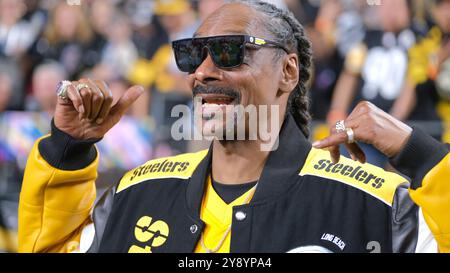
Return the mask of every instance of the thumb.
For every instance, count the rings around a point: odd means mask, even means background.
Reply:
[[[112,116],[119,119],[123,116],[132,104],[143,94],[145,90],[142,86],[136,85],[128,89],[120,98],[116,104],[112,107],[111,112],[110,112]]]

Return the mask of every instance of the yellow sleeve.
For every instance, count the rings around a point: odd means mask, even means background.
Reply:
[[[415,190],[410,189],[410,195],[413,201],[422,208],[424,217],[438,244],[439,250],[441,252],[450,252],[450,154],[447,154],[440,162],[425,175],[422,182],[422,187],[418,188]]]
[[[91,222],[90,215],[94,202],[96,193],[95,182],[97,175],[98,156],[88,166],[78,170],[61,170],[50,165],[42,156],[38,148],[40,138],[34,145],[28,159],[23,181],[19,204],[19,225],[18,230],[19,252],[71,252],[78,251],[81,232],[84,226]]]

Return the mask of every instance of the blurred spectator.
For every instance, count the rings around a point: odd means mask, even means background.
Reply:
[[[53,116],[57,100],[55,93],[57,84],[68,77],[67,76],[62,66],[56,62],[45,62],[36,67],[32,76],[32,89],[30,94],[27,99],[27,105],[26,109],[33,111],[41,111],[46,112],[49,116]]]
[[[138,53],[136,48],[131,39],[131,31],[128,19],[122,14],[117,12],[114,16],[114,20],[111,21],[108,27],[107,41],[102,53],[102,57],[101,61],[103,65],[110,68],[115,75],[115,77],[124,77],[128,75],[129,71],[138,58]]]
[[[23,68],[19,66],[24,55],[34,41],[38,34],[39,29],[42,25],[37,21],[32,19],[28,21],[23,18],[27,11],[24,1],[18,0],[0,0],[0,252],[13,252],[17,250],[17,209],[18,199],[22,177],[22,172],[18,167],[15,156],[7,147],[4,136],[9,130],[8,124],[4,122],[5,110],[20,110],[22,107],[22,103],[24,95],[22,84]]]
[[[356,45],[362,42],[365,36],[366,27],[365,24],[370,25],[366,21],[364,16],[368,7],[359,5],[357,5],[363,1],[353,1],[357,3],[357,4],[350,5],[348,4],[342,7],[343,11],[342,12],[337,19],[336,24],[336,32],[335,34],[337,49],[340,55],[345,58],[349,51]]]
[[[45,20],[42,16],[29,14],[29,20],[25,20],[23,17],[27,12],[27,6],[23,0],[0,0],[0,54],[6,56],[19,58],[29,49],[36,39],[41,30]]]
[[[399,94],[403,85],[408,65],[407,51],[415,42],[415,34],[410,28],[410,19],[411,15],[407,0],[391,0],[374,7],[377,13],[374,17],[378,19],[379,29],[368,29],[362,42],[353,46],[347,54],[343,71],[341,73],[334,92],[330,109],[327,118],[328,126],[334,126],[336,121],[345,119],[349,109],[353,108],[354,104],[361,100],[370,101],[385,111],[389,111]],[[383,167],[388,162],[384,156],[368,146],[363,146],[368,162]],[[371,24],[376,23],[371,20]]]
[[[111,30],[110,25],[114,20],[114,14],[117,12],[116,7],[111,1],[93,1],[89,7],[88,11],[89,22],[92,29],[92,38],[89,44],[89,54],[88,58],[90,61],[88,66],[92,66],[100,62],[102,56],[102,52],[107,42],[107,37],[110,30]]]
[[[1,98],[1,110],[23,110],[23,104],[24,96],[22,73],[20,68],[14,60],[8,59],[0,58],[0,88],[2,91]]]
[[[301,24],[305,26],[314,23],[314,22],[316,18],[322,2],[322,0],[300,0],[302,1],[294,0],[285,0],[285,2],[290,11],[292,11]]]
[[[410,61],[407,81],[404,87],[400,98],[394,106],[392,113],[398,118],[422,121],[422,127],[439,139],[443,138],[443,141],[450,142],[450,129],[448,124],[450,121],[450,88],[448,82],[450,75],[447,68],[450,61],[450,0],[434,0],[432,1],[427,1],[429,13],[430,29],[426,36],[422,39],[410,50],[409,55]],[[446,122],[445,127],[440,130],[435,129],[441,120]],[[431,122],[431,127],[426,126],[424,122]]]
[[[140,115],[147,115],[151,113],[159,129],[169,136],[170,126],[176,119],[170,117],[170,113],[173,106],[180,104],[191,104],[191,92],[186,80],[186,75],[180,72],[177,67],[174,58],[170,42],[177,39],[192,37],[196,29],[200,24],[190,3],[186,0],[155,0],[154,12],[169,37],[169,41],[159,47],[151,60],[140,58],[134,65],[129,75],[129,79],[132,83],[143,85],[151,90],[151,101],[149,92],[143,94],[136,103],[136,107],[140,107]],[[173,145],[179,145],[179,151],[183,151],[185,144],[178,142]]]
[[[0,88],[0,113],[6,110],[9,104],[12,94],[13,90],[12,89],[12,83],[10,77],[6,74],[0,72],[0,83],[1,81]]]
[[[311,111],[313,118],[323,120],[329,107],[333,90],[342,65],[342,61],[336,48],[336,37],[337,19],[341,13],[342,9],[340,1],[334,0],[325,0],[315,13],[317,17],[313,18],[312,15],[308,20],[304,20],[305,29],[311,41],[313,49],[313,59],[314,65],[313,76],[310,83]]]
[[[133,40],[137,48],[140,57],[146,59],[151,59],[159,47],[163,44],[167,43],[169,39],[167,34],[158,19],[154,14],[153,10],[155,5],[155,1],[141,0],[129,0],[124,3],[124,10],[127,14],[131,22],[133,29]]]
[[[74,79],[87,67],[91,67],[95,64],[91,62],[89,50],[93,37],[93,33],[86,16],[82,9],[82,6],[70,5],[61,0],[51,11],[48,24],[43,37],[36,43],[36,51],[39,61],[46,59],[52,59],[61,63],[64,67],[68,74],[70,79]]]

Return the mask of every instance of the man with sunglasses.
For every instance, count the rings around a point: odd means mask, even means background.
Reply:
[[[111,96],[105,84],[88,80],[64,82],[59,90],[59,102],[52,125],[52,134],[37,141],[30,155],[25,174],[19,209],[19,250],[29,252],[58,251],[127,252],[392,252],[437,251],[433,236],[418,237],[417,233],[431,235],[428,226],[419,224],[418,208],[409,198],[406,179],[373,166],[342,158],[339,164],[333,164],[327,151],[313,149],[308,139],[308,103],[305,85],[310,75],[311,49],[302,27],[291,13],[261,1],[238,1],[223,6],[205,20],[192,39],[174,41],[173,46],[178,67],[188,74],[194,97],[200,102],[200,128],[204,135],[210,134],[215,137],[208,150],[150,161],[130,171],[93,206],[98,158],[94,145],[120,118],[128,107],[142,92],[141,88],[133,87],[111,108]],[[250,113],[235,115],[233,109],[238,106],[278,106],[279,111],[256,118],[258,124],[269,125],[278,135],[276,148],[270,150],[260,149],[265,140],[258,134],[256,139],[251,139]],[[244,140],[237,140],[238,127],[228,125],[244,120]],[[226,115],[224,119],[215,115],[221,111]]]

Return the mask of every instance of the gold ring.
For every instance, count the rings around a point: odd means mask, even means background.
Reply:
[[[345,129],[348,139],[347,143],[349,143],[350,144],[355,142],[354,136],[354,132],[351,128],[347,128]]]
[[[77,89],[79,93],[83,88],[89,89],[89,87],[87,84],[83,83],[80,83],[77,85]]]

